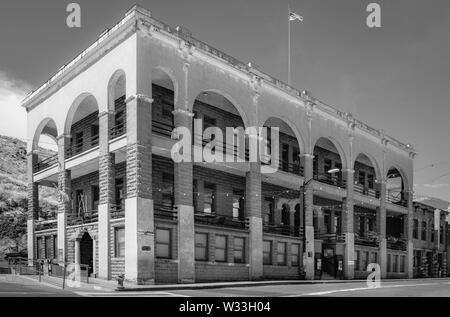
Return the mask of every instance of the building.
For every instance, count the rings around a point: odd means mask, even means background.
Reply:
[[[412,222],[414,210],[412,195],[414,149],[313,97],[297,90],[264,73],[251,63],[243,63],[196,39],[181,27],[173,28],[154,19],[150,12],[140,7],[133,7],[119,24],[102,34],[96,42],[22,102],[28,114],[28,147],[29,195],[28,246],[30,259],[43,258],[89,266],[98,278],[111,279],[123,273],[128,281],[139,284],[235,280],[340,278],[351,279],[367,276],[366,266],[372,262],[380,263],[382,278],[413,277],[413,253]],[[241,163],[174,163],[170,154],[174,127],[192,127],[192,117],[202,119],[205,127],[267,127],[280,129],[280,169],[276,173],[262,174],[260,161]],[[57,186],[60,193],[58,214],[43,220],[39,208],[39,186]],[[54,138],[59,150],[55,157],[41,158],[37,150],[41,134]]]
[[[414,250],[414,277],[443,277],[447,276],[447,255],[448,249],[447,238],[447,229],[448,225],[447,220],[448,208],[450,204],[436,199],[427,199],[414,202],[413,236]]]

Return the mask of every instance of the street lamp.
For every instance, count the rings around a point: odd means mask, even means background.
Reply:
[[[303,254],[305,254],[306,250],[306,209],[305,202],[306,190],[306,186],[307,186],[315,179],[314,176],[302,184],[304,185],[301,186],[302,198],[303,218]],[[319,173],[315,175],[317,176],[326,175],[326,176],[335,174],[340,172],[342,170],[338,168],[336,168],[328,170],[326,173]],[[303,266],[303,270],[305,270],[304,266],[302,265]]]

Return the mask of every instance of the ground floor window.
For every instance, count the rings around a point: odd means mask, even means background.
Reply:
[[[227,249],[228,251],[227,244],[227,236],[221,235],[216,235],[215,238],[215,261],[218,262],[227,262]]]
[[[280,266],[285,266],[286,264],[286,243],[283,243],[279,242],[277,246],[277,264]]]
[[[400,272],[403,273],[405,272],[405,256],[400,256]]]
[[[398,272],[398,255],[394,255],[393,258],[393,272],[396,273]]]
[[[198,261],[207,261],[208,259],[208,234],[204,233],[196,233],[195,236],[195,259]]]
[[[121,227],[117,227],[119,228],[115,228],[115,257],[125,257],[125,228]]]
[[[263,264],[267,265],[271,265],[272,263],[272,242],[270,241],[264,241],[263,246]]]
[[[419,250],[414,250],[414,267],[418,267],[421,266],[421,256],[422,258],[421,251]]]
[[[156,256],[157,258],[161,258],[170,259],[171,257],[171,230],[169,229],[162,229],[160,228],[156,230]]]
[[[234,262],[237,263],[245,263],[245,238],[241,238],[235,237],[234,242]]]
[[[291,265],[294,266],[299,266],[300,256],[299,257],[300,251],[300,245],[298,244],[291,244]]]
[[[358,271],[361,269],[359,268],[360,262],[360,252],[358,249],[356,252],[355,268],[356,271]]]
[[[391,272],[391,254],[388,254],[387,257],[387,272]]]

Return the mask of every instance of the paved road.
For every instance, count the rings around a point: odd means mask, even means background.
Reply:
[[[411,296],[424,297],[450,297],[450,279],[430,280],[390,281],[382,282],[380,288],[368,288],[366,284],[361,282],[328,284],[296,285],[281,285],[250,287],[245,287],[214,289],[166,291],[144,291],[118,292],[99,290],[68,289],[64,291],[59,287],[46,284],[40,284],[20,277],[0,276],[0,297],[9,296],[31,296],[46,297],[75,296],[98,297],[216,297],[230,298],[243,297],[385,297],[407,297]]]
[[[277,285],[271,286],[249,287],[215,289],[199,290],[188,290],[155,292],[117,292],[113,293],[105,292],[76,292],[80,295],[97,297],[102,296],[137,297],[141,296],[150,297],[256,297],[361,297],[409,297],[413,296],[422,297],[450,297],[450,279],[445,280],[426,280],[394,281],[382,282],[380,288],[368,288],[366,284],[361,282],[333,284],[295,285]]]
[[[76,297],[81,296],[69,291],[65,291],[57,287],[53,287],[45,285],[39,284],[21,277],[8,275],[0,275],[0,297]]]

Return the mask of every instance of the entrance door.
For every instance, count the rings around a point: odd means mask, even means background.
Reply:
[[[86,232],[80,241],[80,264],[86,265],[90,266],[87,273],[90,275],[93,271],[93,241],[89,234],[89,233]]]

